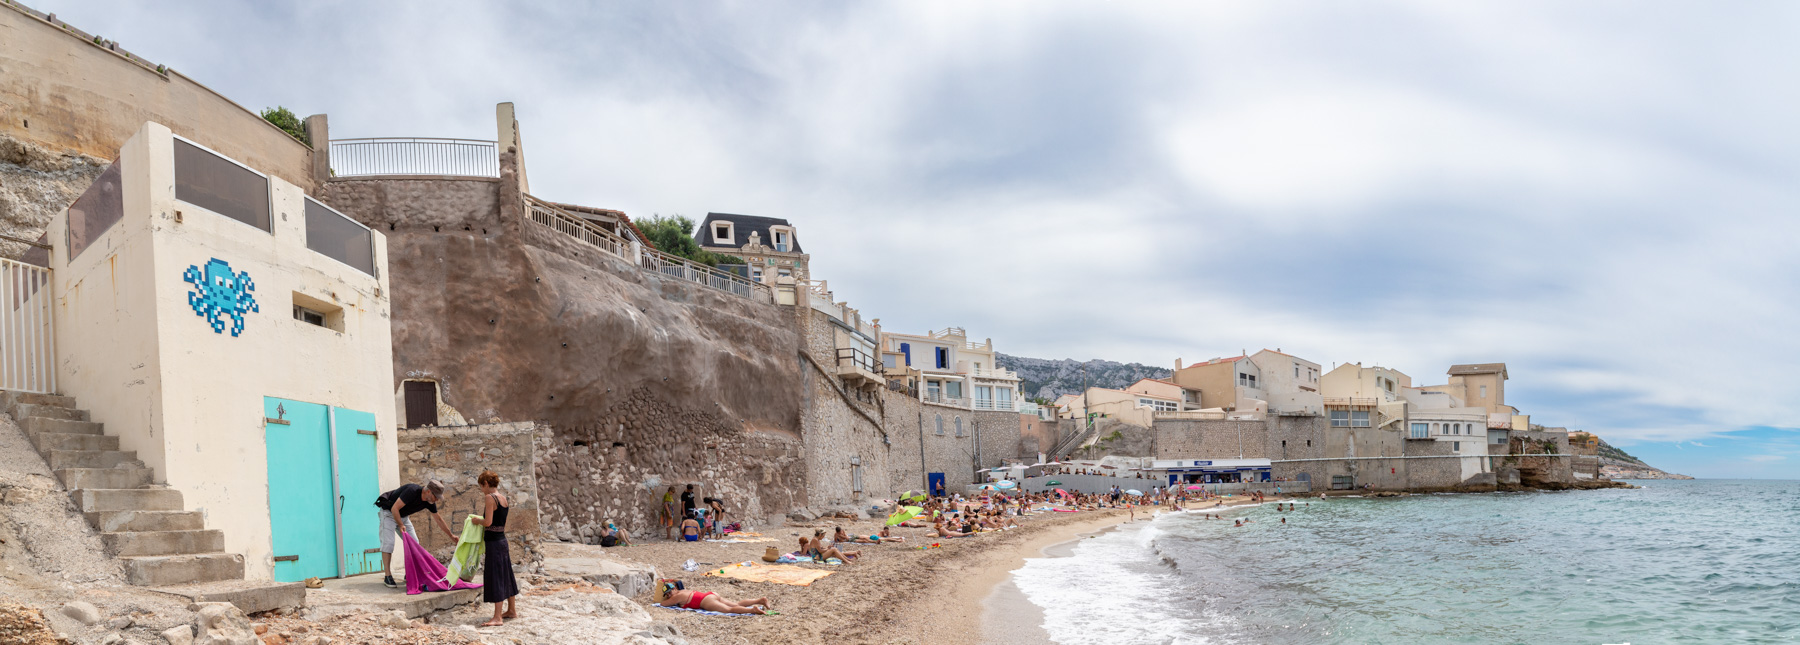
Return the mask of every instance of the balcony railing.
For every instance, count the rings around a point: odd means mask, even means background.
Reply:
[[[971,375],[978,378],[983,378],[1009,380],[1018,380],[1017,373],[1009,369],[1001,368],[993,369],[975,368],[970,371]]]
[[[883,366],[869,354],[858,348],[849,347],[836,349],[836,361],[841,373],[844,367],[852,367],[860,369],[874,375],[882,375],[884,370]]]
[[[1377,407],[1381,400],[1376,398],[1325,397],[1323,401],[1325,406],[1352,407]]]
[[[928,390],[921,399],[924,402],[963,408],[967,409],[971,407],[969,398],[953,397],[947,396],[940,392]]]
[[[737,275],[652,249],[635,245],[616,234],[540,199],[527,195],[524,199],[528,217],[531,221],[572,237],[622,259],[636,264],[639,268],[686,280],[761,302],[773,302],[770,288]]]
[[[499,165],[496,142],[491,141],[444,138],[363,138],[359,139],[335,139],[329,142],[329,159],[333,176],[338,178],[388,175],[424,175],[499,178]]]
[[[1018,400],[1014,399],[1009,400],[976,398],[973,402],[973,409],[985,411],[1018,411]]]

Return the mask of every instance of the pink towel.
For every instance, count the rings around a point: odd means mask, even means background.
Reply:
[[[429,554],[411,534],[405,531],[401,531],[405,553],[405,562],[407,593],[412,596],[425,591],[446,591],[456,589],[480,588],[480,585],[458,580],[453,587],[446,587],[442,581],[447,575],[446,567]]]

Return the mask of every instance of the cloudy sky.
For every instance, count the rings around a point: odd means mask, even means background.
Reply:
[[[1451,362],[1507,362],[1510,400],[1541,423],[1588,429],[1664,468],[1701,476],[1800,477],[1800,345],[1793,322],[1800,311],[1800,120],[1800,4],[1776,2],[1143,2],[643,3],[597,7],[479,2],[146,2],[36,0],[33,5],[190,75],[253,109],[281,104],[300,114],[329,113],[334,137],[407,136],[494,138],[493,104],[517,103],[533,192],[550,199],[621,209],[635,216],[716,211],[783,217],[795,222],[819,279],[892,331],[961,326],[1012,354],[1169,364],[1277,347],[1323,364],[1384,364],[1437,384]]]

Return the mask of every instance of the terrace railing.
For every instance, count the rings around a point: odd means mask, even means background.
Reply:
[[[735,274],[635,244],[614,233],[545,201],[526,195],[524,199],[527,219],[588,244],[637,266],[641,269],[679,278],[760,302],[773,302],[772,292],[769,287]]]
[[[56,392],[56,371],[54,361],[54,341],[53,312],[49,269],[0,258],[0,390],[8,390],[49,394]]]
[[[499,178],[499,163],[496,143],[491,141],[444,138],[363,138],[359,139],[334,139],[329,142],[329,158],[333,176],[338,178],[389,175],[418,175]]]

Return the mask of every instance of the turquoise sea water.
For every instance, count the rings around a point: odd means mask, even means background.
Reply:
[[[1270,505],[1235,511],[1219,522],[1191,514],[1168,514],[1080,543],[1069,558],[1032,559],[1014,575],[1018,586],[1045,611],[1045,629],[1058,643],[1265,643],[1278,644],[1351,643],[1800,643],[1800,481],[1701,480],[1636,482],[1642,489],[1310,500],[1294,511],[1278,512]],[[1230,518],[1255,520],[1244,528],[1233,528]]]

